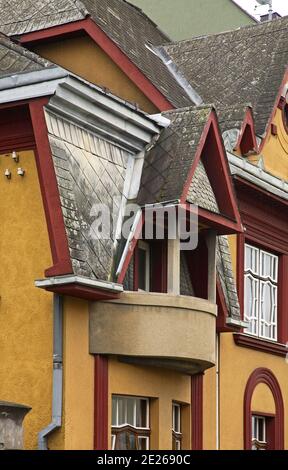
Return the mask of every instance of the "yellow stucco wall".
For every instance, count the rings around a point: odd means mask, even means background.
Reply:
[[[264,159],[265,169],[272,174],[282,179],[288,180],[288,135],[285,129],[282,117],[282,112],[278,107],[274,117],[273,122],[277,127],[277,135],[275,136],[271,134],[271,130],[269,130],[266,142],[261,153]],[[256,159],[252,155],[249,159],[253,162]]]
[[[233,335],[226,333],[221,336],[221,343],[220,347],[221,355],[220,382],[220,406],[221,418],[220,422],[221,436],[221,440],[220,445],[222,450],[234,450],[243,449],[243,413],[244,393],[249,377],[254,370],[260,367],[265,367],[271,370],[277,378],[281,389],[284,402],[284,407],[287,414],[288,406],[288,366],[284,358],[265,353],[236,346],[234,342]],[[256,386],[252,400],[252,411],[271,413],[273,412],[273,403],[270,391],[264,386]],[[286,413],[285,424],[285,448],[288,449],[288,422]]]
[[[115,359],[109,359],[109,423],[111,423],[111,403],[113,394],[124,395],[149,397],[154,405],[151,411],[151,426],[152,430],[151,443],[152,450],[157,449],[157,444],[160,450],[167,450],[172,449],[172,402],[176,401],[184,404],[189,405],[191,400],[191,380],[189,376],[176,373],[172,371],[158,368],[129,365],[119,362]],[[187,449],[190,444],[190,433],[191,433],[189,416],[191,407],[187,406],[183,424],[184,437],[183,447]],[[158,428],[160,431],[159,436],[157,436]],[[160,441],[155,444],[158,438]]]
[[[64,298],[64,321],[63,336],[64,340],[63,353],[64,366],[63,379],[63,394],[64,398],[63,409],[63,424],[62,428],[49,438],[49,448],[55,450],[59,449],[72,450],[93,450],[94,428],[94,358],[89,353],[89,321],[88,302],[69,297]]]
[[[102,50],[94,41],[87,36],[76,37],[49,43],[37,45],[33,50],[40,55],[86,79],[94,84],[108,88],[111,92],[120,97],[131,102],[138,103],[140,108],[149,113],[154,113],[158,112],[157,108],[149,101],[143,93]]]
[[[216,366],[206,371],[204,376],[203,389],[203,450],[216,450]]]
[[[34,280],[43,277],[44,270],[52,264],[48,237],[34,155],[32,151],[20,152],[20,164],[14,163],[10,155],[0,155],[0,254],[1,258],[0,269],[0,345],[1,355],[0,380],[0,400],[21,403],[31,406],[32,410],[25,420],[25,448],[34,450],[37,446],[37,433],[51,421],[52,335],[52,295],[41,291],[34,286]],[[24,179],[17,175],[17,169],[21,165],[26,171]],[[12,180],[7,180],[4,176],[5,168],[12,170]]]

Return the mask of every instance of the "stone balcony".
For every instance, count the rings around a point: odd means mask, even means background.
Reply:
[[[124,292],[119,300],[92,303],[90,309],[90,353],[118,356],[120,360],[130,363],[169,368],[184,373],[195,374],[203,371],[215,365],[215,346],[217,306],[207,300],[191,297],[162,294],[131,292]]]

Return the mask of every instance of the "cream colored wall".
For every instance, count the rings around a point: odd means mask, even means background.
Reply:
[[[153,419],[151,424],[152,428],[152,442],[153,450],[157,450],[157,431],[160,430],[159,435],[159,450],[167,450],[172,449],[172,402],[175,401],[189,405],[191,398],[191,378],[186,375],[182,375],[169,370],[155,368],[130,365],[119,362],[115,359],[109,359],[109,423],[111,423],[111,403],[113,394],[148,397],[152,399],[152,405],[151,416]],[[190,406],[187,419],[187,409],[185,419],[186,423],[185,430],[184,445],[188,450],[191,441],[190,434],[191,433],[189,416],[190,412]],[[109,444],[111,439],[109,435]]]
[[[116,95],[124,99],[138,104],[140,108],[149,113],[156,113],[158,110],[143,93],[101,49],[94,41],[87,36],[82,37],[63,39],[49,43],[37,45],[33,50],[43,57],[69,70],[95,84],[106,88]]]
[[[12,161],[11,155],[0,155],[0,254],[1,258],[0,269],[0,344],[1,357],[0,378],[0,400],[19,403],[31,406],[32,410],[25,420],[25,449],[37,449],[37,433],[51,421],[52,359],[52,296],[34,287],[34,279],[43,278],[45,269],[52,265],[47,229],[33,151],[19,152],[21,162],[17,164]],[[5,168],[10,168],[12,172],[12,180],[7,180],[4,176]],[[17,169],[21,165],[26,171],[24,179],[17,175]]]
[[[63,352],[64,360],[64,384],[63,425],[60,431],[51,436],[49,440],[49,448],[54,450],[58,449],[73,450],[93,450],[94,434],[94,358],[89,353],[89,321],[88,302],[78,299],[70,297],[65,297],[64,302],[64,348]]]
[[[261,366],[269,369],[273,372],[277,379],[281,388],[283,397],[285,410],[288,410],[288,366],[284,358],[262,352],[236,346],[234,342],[232,334],[225,333],[221,335],[221,343],[220,347],[221,355],[220,382],[221,402],[220,400],[221,423],[220,427],[221,431],[221,441],[220,445],[222,450],[234,450],[243,449],[243,406],[245,389],[249,378],[253,371]],[[266,386],[258,386],[255,390],[252,403],[254,410],[258,412],[269,413],[273,412],[273,406],[270,393]],[[288,449],[288,421],[286,414],[285,425],[285,448]]]

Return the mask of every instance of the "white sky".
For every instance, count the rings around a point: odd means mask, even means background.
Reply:
[[[268,5],[260,6],[257,3],[256,0],[236,0],[236,2],[250,13],[254,15],[259,19],[259,14],[264,14],[268,12]],[[282,15],[288,15],[288,0],[273,0],[273,10],[276,11]],[[258,5],[258,7],[256,11],[254,9],[255,5]]]

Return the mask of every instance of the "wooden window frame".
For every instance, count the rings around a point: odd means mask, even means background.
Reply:
[[[173,450],[177,451],[181,451],[182,449],[182,442],[183,438],[182,427],[182,406],[180,403],[174,402],[172,404],[172,441],[173,445],[172,446]],[[174,412],[175,408],[177,408],[179,413],[177,430],[176,431],[175,422],[175,417]],[[177,448],[177,444],[181,444],[179,448]]]
[[[115,450],[118,435],[124,432],[130,433],[135,435],[137,439],[142,438],[148,441],[148,451],[150,447],[150,438],[151,434],[150,421],[150,399],[145,397],[127,396],[123,395],[119,395],[113,394],[112,398],[127,398],[135,400],[135,405],[137,400],[142,400],[146,402],[147,406],[146,427],[137,427],[135,421],[133,425],[129,423],[125,423],[122,425],[114,425],[112,421],[111,430],[111,446],[112,450]],[[136,420],[136,413],[135,418]]]
[[[254,333],[245,328],[244,333],[246,334],[262,340],[262,339],[275,342],[278,342],[278,329],[279,321],[278,323],[279,309],[278,301],[279,279],[279,256],[272,252],[250,243],[245,242],[244,247],[244,259],[246,255],[246,248],[248,247],[254,249],[258,254],[258,272],[254,272],[251,270],[246,270],[244,265],[244,283],[245,285],[246,274],[249,273],[253,279],[257,280],[259,285],[257,290],[258,290],[257,314],[256,317],[257,332]],[[274,326],[276,330],[276,337],[268,337],[264,335],[261,335],[261,322],[264,320],[261,320],[261,312],[260,308],[261,296],[260,297],[261,285],[268,279],[262,276],[261,272],[262,268],[262,254],[266,254],[276,259],[276,279],[271,281],[271,285],[272,283],[276,289],[276,317]],[[244,319],[246,320],[244,308],[243,311]],[[245,288],[244,286],[244,300],[245,298]]]

